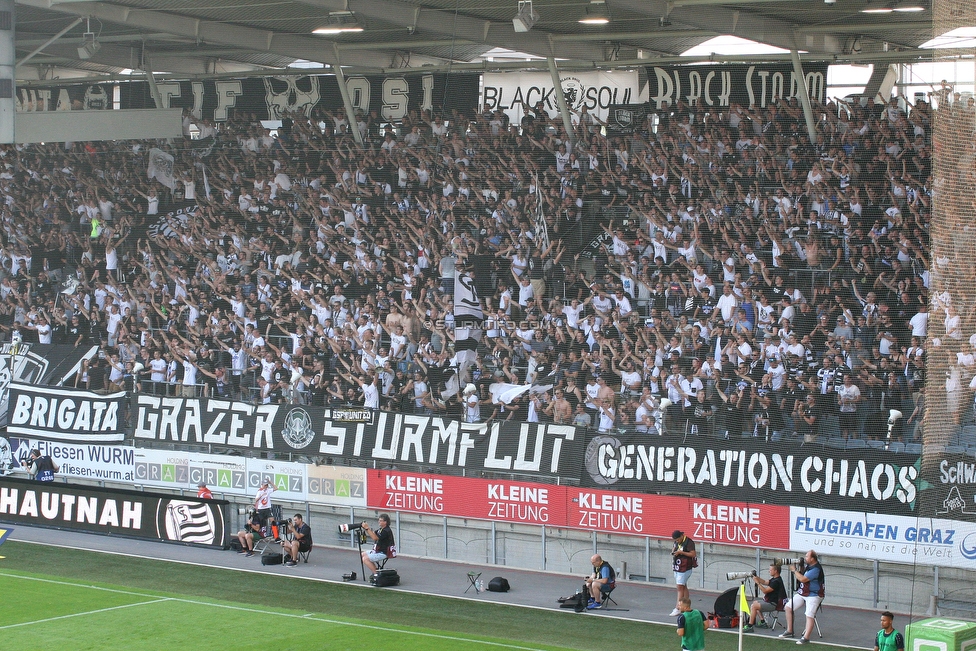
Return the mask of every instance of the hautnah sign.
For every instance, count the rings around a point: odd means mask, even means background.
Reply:
[[[86,391],[61,387],[38,387],[15,383],[10,385],[8,397],[8,419],[7,432],[15,434],[44,437],[61,440],[101,442],[105,443],[123,441],[124,435],[120,419],[127,397],[124,392],[102,395]]]
[[[58,483],[44,483],[0,477],[0,522],[7,522],[174,542],[224,547],[228,502],[187,497],[177,497],[127,490],[120,490],[90,486],[76,486]]]

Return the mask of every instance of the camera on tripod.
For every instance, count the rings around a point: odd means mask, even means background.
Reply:
[[[728,572],[726,575],[728,581],[744,580],[753,577],[757,576],[757,572],[754,570],[749,571],[737,572]]]
[[[777,558],[772,560],[776,564],[787,566],[790,565],[804,565],[804,558]]]

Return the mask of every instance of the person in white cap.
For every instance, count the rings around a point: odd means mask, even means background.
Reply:
[[[481,421],[480,405],[481,401],[477,393],[477,388],[474,384],[468,383],[464,389],[463,394],[463,402],[465,409],[465,422],[470,423],[476,423]]]

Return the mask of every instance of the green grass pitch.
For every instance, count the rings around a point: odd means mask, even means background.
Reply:
[[[267,575],[7,541],[0,564],[0,592],[4,597],[0,613],[0,649],[129,651],[146,649],[255,650],[266,651],[324,649],[340,651],[387,647],[396,651],[522,649],[558,650],[563,649],[600,650],[622,647],[678,651],[680,645],[673,627],[556,610],[549,611],[413,594],[395,590],[369,589],[275,575]],[[736,649],[737,639],[734,634],[708,633],[708,651]],[[783,641],[749,637],[744,648],[757,651],[787,648]]]

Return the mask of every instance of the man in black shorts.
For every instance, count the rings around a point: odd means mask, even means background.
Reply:
[[[288,531],[294,537],[290,540],[283,540],[281,544],[283,551],[287,559],[285,565],[291,567],[297,566],[297,561],[299,554],[309,551],[312,546],[312,539],[310,526],[304,520],[302,514],[295,514],[292,522],[288,526]]]

